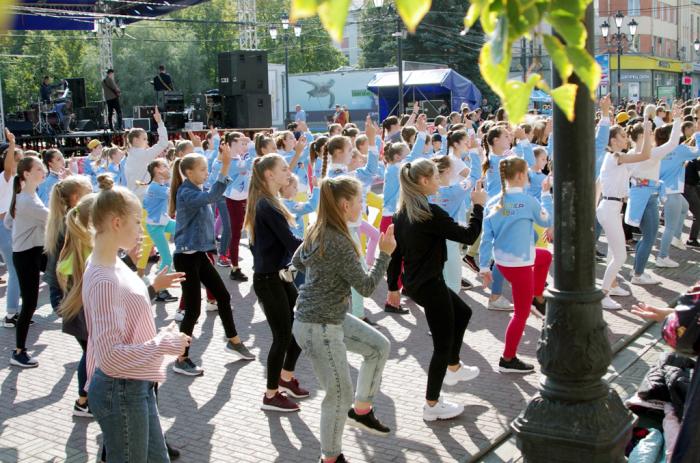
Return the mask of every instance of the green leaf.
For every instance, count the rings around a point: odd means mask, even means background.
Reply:
[[[556,36],[543,34],[542,39],[551,59],[564,82],[566,82],[573,72],[573,66],[570,62],[566,52],[566,48]]]
[[[564,39],[568,46],[583,48],[587,37],[587,33],[581,20],[568,14],[550,13],[546,17],[546,19],[552,26],[556,33],[560,34]]]
[[[495,31],[491,40],[492,47],[491,48],[491,58],[495,64],[501,63],[503,59],[504,50],[509,48],[509,44],[507,43],[508,31],[508,19],[504,16],[500,16]]]
[[[418,25],[431,8],[431,0],[396,0],[397,11],[403,20],[409,32],[414,33]]]
[[[464,26],[465,30],[469,30],[475,23],[479,17],[481,13],[483,8],[488,5],[488,0],[473,0],[471,3],[466,15],[464,19]]]
[[[351,0],[325,0],[318,4],[317,12],[324,27],[335,42],[340,43],[342,40],[343,32]]]
[[[317,11],[318,4],[318,0],[291,0],[290,16],[290,20],[294,22],[298,19],[311,17],[315,15]]]
[[[485,34],[490,35],[494,33],[500,13],[501,13],[503,8],[498,9],[494,9],[494,4],[487,8],[483,8],[481,12],[480,21],[483,30]]]
[[[491,57],[491,42],[486,42],[482,48],[479,57],[479,64],[481,73],[485,81],[500,98],[504,99],[506,95],[505,85],[507,80],[511,59],[510,50],[505,50],[503,60],[499,63],[494,63]]]
[[[507,97],[502,99],[503,106],[507,113],[509,121],[516,124],[520,122],[527,112],[528,107],[531,94],[536,84],[542,77],[538,74],[531,74],[526,82],[522,82],[513,80],[508,81],[505,85],[505,89]]]
[[[575,99],[578,86],[574,84],[568,84],[568,83],[551,90],[550,94],[553,100],[561,110],[562,110],[569,121],[573,121],[575,118]]]
[[[588,87],[592,99],[595,99],[595,94],[601,78],[601,68],[595,59],[583,48],[570,47],[566,46],[566,53],[573,67],[575,72],[583,83]]]
[[[549,2],[549,7],[550,11],[560,13],[569,14],[574,17],[583,18],[584,13],[586,8],[591,1],[592,0],[552,0]]]

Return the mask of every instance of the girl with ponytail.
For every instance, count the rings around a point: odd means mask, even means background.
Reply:
[[[324,179],[320,183],[320,203],[316,222],[310,226],[304,241],[294,254],[292,261],[294,267],[306,275],[305,283],[300,287],[293,329],[294,336],[311,361],[325,395],[321,408],[321,461],[340,463],[346,461],[342,453],[342,439],[345,422],[380,435],[387,435],[391,431],[374,416],[373,401],[379,391],[383,370],[389,354],[390,346],[388,339],[375,329],[349,313],[351,288],[355,289],[363,296],[370,297],[385,273],[390,256],[396,245],[392,226],[379,240],[380,254],[369,273],[364,269],[359,248],[347,225],[359,221],[362,213],[362,185],[357,179],[343,175]],[[353,402],[353,389],[348,366],[347,351],[360,353],[363,357]]]
[[[22,305],[16,326],[16,349],[11,353],[10,364],[23,368],[38,367],[38,361],[27,353],[26,342],[31,319],[37,307],[41,271],[45,270],[46,258],[43,252],[44,244],[44,232],[49,212],[37,195],[37,188],[44,181],[46,174],[42,163],[37,157],[29,156],[21,159],[18,163],[13,185],[13,195],[9,212],[5,217],[5,226],[12,229],[12,257],[19,281]]]
[[[528,183],[528,165],[525,160],[516,156],[509,156],[499,162],[499,170],[501,181],[501,193],[489,201],[484,220],[484,229],[479,252],[481,273],[485,286],[492,282],[492,275],[489,265],[491,258],[495,261],[494,265],[511,284],[514,302],[514,315],[507,327],[504,351],[499,363],[499,372],[504,373],[516,373],[525,374],[534,371],[534,366],[518,359],[516,354],[532,305],[541,316],[545,316],[546,304],[543,293],[552,256],[547,249],[535,248],[534,225],[546,228],[552,225],[552,198],[549,193],[550,182],[548,177],[542,183],[542,203],[525,191]]]
[[[41,157],[47,173],[45,180],[40,184],[37,190],[37,194],[43,203],[48,206],[50,194],[55,185],[69,172],[66,169],[65,160],[60,150],[56,149],[47,149],[42,152]]]
[[[479,188],[469,194],[474,204],[468,226],[464,227],[458,224],[438,205],[429,203],[428,197],[437,194],[440,187],[438,168],[432,160],[420,159],[405,164],[401,167],[400,174],[401,190],[398,210],[393,219],[397,244],[387,271],[388,287],[390,291],[398,291],[398,281],[403,262],[403,282],[405,291],[415,302],[423,307],[432,336],[434,351],[430,362],[425,404],[423,408],[423,419],[427,421],[454,418],[463,412],[464,407],[444,400],[439,396],[443,384],[454,385],[458,382],[472,379],[478,375],[479,368],[465,366],[459,359],[459,354],[467,326],[471,316],[471,310],[458,295],[448,288],[443,277],[444,267],[447,256],[446,240],[472,245],[479,235],[486,194]]]

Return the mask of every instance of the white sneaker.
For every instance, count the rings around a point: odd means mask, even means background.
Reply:
[[[513,311],[514,309],[513,304],[505,298],[503,296],[499,296],[496,300],[489,300],[487,308],[488,310],[501,311]]]
[[[449,386],[455,386],[459,381],[467,381],[471,380],[475,378],[479,375],[480,371],[478,367],[472,366],[466,366],[460,360],[460,368],[456,371],[451,371],[448,367],[443,383]]]
[[[679,267],[679,263],[674,261],[668,257],[657,257],[656,262],[656,267],[663,268],[675,268]]]
[[[681,250],[687,250],[687,246],[686,245],[682,240],[677,238],[673,238],[671,244],[674,247]]]
[[[650,285],[659,284],[660,282],[652,277],[645,273],[641,274],[643,275],[637,276],[633,276],[631,280],[631,283],[637,285]]]
[[[174,320],[177,322],[181,322],[184,318],[184,314],[185,314],[184,310],[177,310],[175,316],[174,315]]]
[[[440,397],[437,403],[432,407],[426,404],[423,406],[423,420],[428,421],[445,420],[455,418],[464,412],[464,406],[447,401]]]
[[[608,293],[608,296],[626,297],[631,295],[630,292],[619,286],[617,286],[611,288]]]
[[[207,312],[218,311],[218,305],[214,303],[208,302],[207,303],[205,309]]]
[[[607,310],[619,310],[623,307],[620,304],[615,301],[608,295],[606,295],[602,300],[602,307]]]

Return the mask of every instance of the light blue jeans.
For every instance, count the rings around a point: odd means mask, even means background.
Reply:
[[[682,225],[684,217],[683,210],[687,213],[688,207],[688,203],[681,193],[674,193],[667,195],[664,207],[665,228],[660,243],[658,257],[668,257],[670,245],[673,238],[679,235],[682,229]]]
[[[650,255],[652,248],[657,236],[659,227],[659,213],[658,194],[652,194],[648,201],[639,226],[642,236],[637,244],[634,265],[634,274],[638,276],[643,274]]]
[[[364,357],[358,375],[355,400],[359,402],[372,402],[379,389],[384,368],[390,349],[390,341],[378,331],[351,314],[346,314],[343,323],[338,325],[301,322],[295,319],[293,326],[293,335],[302,350],[310,359],[321,388],[326,391],[321,406],[320,441],[323,458],[335,457],[342,453],[342,436],[347,414],[353,402],[353,390],[347,358],[347,351],[358,353]]]
[[[111,463],[130,463],[135,462],[170,463],[159,418],[154,388],[155,382],[113,378],[96,369],[91,379],[88,392],[88,400],[92,411],[103,433],[104,446],[107,450],[107,461]]]
[[[176,224],[175,220],[171,220],[167,225],[156,225],[146,224],[146,228],[150,237],[160,254],[160,263],[159,270],[162,270],[166,266],[173,272],[172,257],[169,245],[169,241],[165,234],[169,234],[172,238],[175,232]]]
[[[225,198],[223,197],[215,203],[215,205],[218,211],[218,216],[217,221],[220,221],[221,225],[221,232],[220,239],[217,251],[219,256],[223,256],[227,255],[229,245],[231,238],[231,227],[229,213],[226,204]]]
[[[8,272],[8,278],[6,294],[6,308],[7,314],[11,315],[19,312],[19,301],[20,297],[19,282],[13,262],[12,241],[12,232],[5,227],[1,222],[0,225],[0,250]]]
[[[364,297],[357,292],[354,288],[351,288],[351,311],[352,315],[361,319],[365,317]],[[350,227],[349,229],[350,233],[354,240],[357,246],[361,248],[361,243],[359,235],[359,227]],[[362,266],[365,271],[367,271],[366,263],[363,257],[360,261]]]
[[[458,294],[461,289],[461,275],[462,265],[460,249],[461,244],[450,240],[446,240],[447,254],[447,259],[443,268],[443,277],[448,288]]]
[[[491,295],[502,295],[503,291],[503,287],[505,280],[497,265],[493,265],[492,274],[493,281],[491,287]]]

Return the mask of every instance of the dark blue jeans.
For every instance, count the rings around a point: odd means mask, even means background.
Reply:
[[[52,308],[56,313],[61,302],[63,297],[63,293],[60,287],[49,285],[49,291],[50,301]]]
[[[89,386],[88,397],[91,409],[102,430],[104,443],[107,450],[107,461],[111,463],[143,462],[156,463],[170,463],[159,418],[155,394],[155,382],[113,378],[96,369]]]

